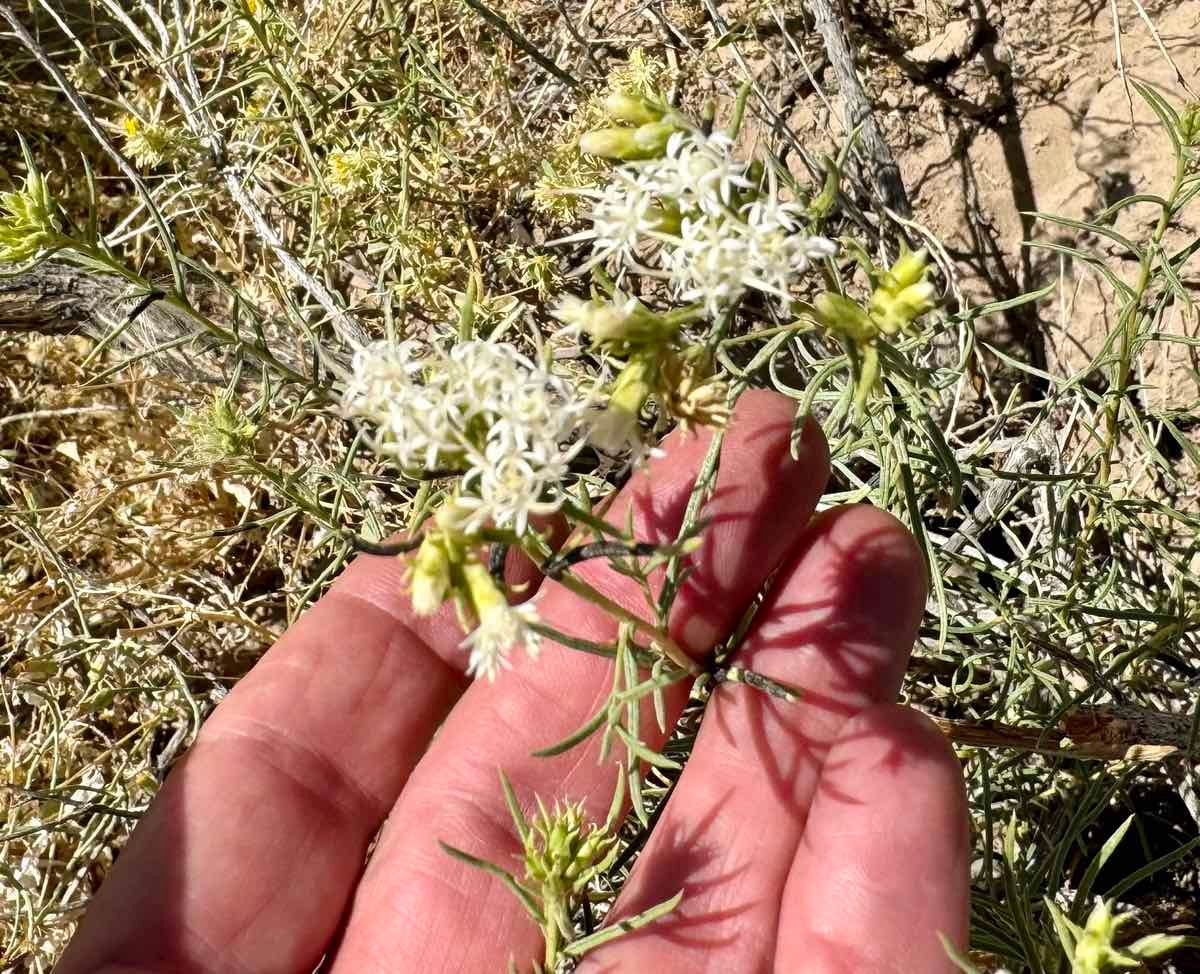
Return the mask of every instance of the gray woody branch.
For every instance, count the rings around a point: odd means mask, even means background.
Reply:
[[[899,168],[877,124],[871,103],[862,85],[855,67],[853,54],[841,19],[828,0],[808,0],[808,6],[823,40],[827,55],[836,76],[850,127],[860,129],[860,144],[881,199],[885,206],[904,217],[911,216],[911,205],[901,179]]]

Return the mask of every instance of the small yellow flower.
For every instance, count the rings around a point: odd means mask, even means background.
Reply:
[[[121,127],[124,134],[124,147],[126,152],[139,167],[150,168],[157,166],[170,156],[178,146],[179,141],[174,131],[166,125],[156,121],[147,122],[135,115],[124,115],[121,120]]]
[[[330,152],[326,160],[326,183],[336,195],[346,195],[375,188],[381,183],[386,162],[384,154],[377,149],[356,147],[345,150],[335,150]]]

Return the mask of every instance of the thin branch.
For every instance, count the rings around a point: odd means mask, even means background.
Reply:
[[[817,30],[821,35],[845,105],[851,130],[860,129],[860,139],[882,201],[886,207],[907,218],[912,212],[911,204],[902,181],[899,168],[876,122],[872,106],[857,73],[851,48],[841,19],[833,9],[829,0],[808,0],[808,7],[814,18]]]

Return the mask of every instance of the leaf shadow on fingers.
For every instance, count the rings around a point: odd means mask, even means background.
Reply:
[[[632,946],[643,940],[665,941],[675,946],[710,950],[733,943],[739,936],[738,917],[752,908],[753,904],[746,902],[730,902],[717,895],[720,891],[740,889],[749,869],[744,865],[730,867],[717,841],[711,837],[709,828],[716,819],[723,801],[717,801],[705,817],[690,822],[687,828],[665,826],[655,833],[654,860],[670,873],[680,877],[684,895],[681,903],[674,911],[645,928],[628,933],[622,939],[622,945]],[[602,952],[589,960],[597,965],[587,967],[588,974],[613,974],[622,969],[621,962],[605,962]],[[668,876],[663,884],[672,885]]]
[[[704,719],[721,734],[724,746],[758,769],[783,810],[801,820],[811,800],[813,788],[831,748],[846,721],[871,704],[894,698],[907,660],[909,639],[903,617],[914,613],[905,603],[911,601],[913,561],[907,540],[901,548],[894,528],[882,527],[875,531],[854,533],[852,546],[837,537],[837,530],[824,532],[817,571],[770,595],[761,613],[763,619],[738,662],[798,689],[801,698],[795,704],[769,698],[746,687],[725,684],[717,693],[747,695],[735,706],[711,706]]]

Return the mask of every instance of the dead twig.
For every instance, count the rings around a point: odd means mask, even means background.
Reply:
[[[808,7],[813,16],[817,30],[821,35],[844,102],[849,128],[858,130],[860,143],[883,205],[904,217],[911,216],[912,208],[901,178],[899,168],[876,122],[872,106],[859,78],[850,45],[841,19],[833,9],[829,0],[808,0]]]

